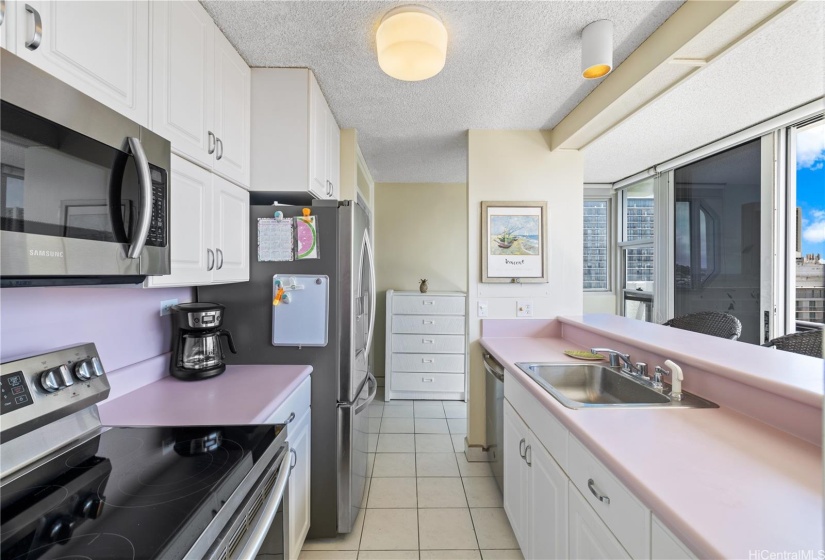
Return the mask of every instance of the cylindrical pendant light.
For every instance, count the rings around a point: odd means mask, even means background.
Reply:
[[[582,76],[587,79],[596,79],[605,76],[613,70],[613,25],[611,20],[598,20],[587,25],[582,32]]]
[[[430,9],[420,6],[410,5],[396,8],[388,12],[381,21],[376,36],[378,62],[382,70],[391,77],[405,81],[416,81],[425,80],[434,76],[442,70],[446,61],[447,31],[440,17]]]

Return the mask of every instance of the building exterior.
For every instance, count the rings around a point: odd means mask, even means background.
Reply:
[[[796,271],[796,311],[795,316],[797,321],[825,324],[825,264],[820,254],[810,254],[797,260]]]

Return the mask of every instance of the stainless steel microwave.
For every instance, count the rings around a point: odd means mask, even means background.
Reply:
[[[118,283],[139,283],[147,276],[170,273],[169,190],[170,142],[7,51],[0,49],[0,264],[0,286],[21,286]]]

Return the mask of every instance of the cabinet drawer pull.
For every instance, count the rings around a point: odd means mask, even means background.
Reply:
[[[527,445],[525,449],[525,455],[524,457],[528,467],[532,467],[532,460],[531,445]]]
[[[28,13],[32,14],[34,26],[31,38],[25,42],[25,47],[33,51],[37,49],[41,45],[42,37],[42,20],[38,11],[30,5],[26,3],[25,9]]]
[[[424,305],[434,305],[434,300],[425,300],[421,303]]]
[[[422,359],[422,363],[432,363],[435,361],[432,359]]]
[[[425,344],[432,344],[434,343],[434,339],[422,339],[422,343]]]
[[[296,416],[294,412],[291,412],[291,413],[287,419],[284,422],[285,425],[289,424],[294,420]]]
[[[435,323],[435,321],[431,320],[422,320],[423,324],[428,325],[434,325]]]
[[[425,383],[430,383],[434,382],[434,378],[422,378],[422,382]]]
[[[599,500],[607,505],[611,504],[608,496],[600,494],[595,488],[595,483],[592,478],[588,480],[588,487],[593,495]]]
[[[526,454],[526,450],[525,452],[524,447],[526,441],[525,438],[522,438],[519,443],[519,452],[520,456],[524,459]]]

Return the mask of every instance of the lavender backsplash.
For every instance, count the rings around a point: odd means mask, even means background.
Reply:
[[[109,372],[170,352],[171,347],[171,316],[159,316],[160,301],[176,298],[182,303],[192,301],[194,294],[191,288],[144,289],[134,287],[125,288],[117,287],[49,287],[45,288],[12,288],[0,289],[0,358],[4,361],[49,351],[53,349],[88,342],[95,342],[105,369]]]

